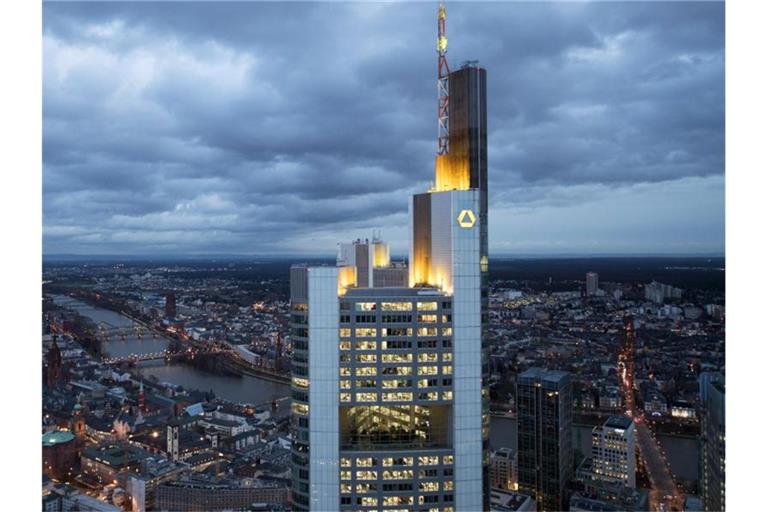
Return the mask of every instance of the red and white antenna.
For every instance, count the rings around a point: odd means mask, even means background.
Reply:
[[[446,57],[447,47],[447,38],[445,34],[445,29],[446,9],[443,1],[439,1],[438,16],[438,36],[437,41],[438,63],[438,80],[437,84],[438,100],[438,155],[444,155],[448,153],[449,149],[449,114],[448,110],[449,102],[449,85],[448,76],[450,72],[448,66]]]

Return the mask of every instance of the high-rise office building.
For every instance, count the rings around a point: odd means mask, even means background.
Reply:
[[[490,478],[490,488],[507,491],[517,490],[517,461],[516,452],[509,448],[503,447],[493,452],[490,457],[490,466],[489,470]]]
[[[172,292],[170,292],[165,295],[165,314],[166,318],[171,319],[175,319],[176,315],[176,295]]]
[[[356,287],[402,287],[407,286],[408,278],[408,270],[406,264],[391,263],[389,246],[378,237],[374,237],[371,241],[358,239],[350,243],[340,243],[337,256],[337,267],[350,266],[356,268]]]
[[[530,368],[518,376],[517,386],[518,442],[518,487],[521,492],[534,496],[539,511],[565,510],[569,507],[566,492],[566,483],[571,479],[573,471],[572,422],[572,405],[573,399],[571,375],[567,372],[535,368]]]
[[[393,286],[391,280],[376,278],[376,268],[390,268],[388,248],[379,240],[340,245],[336,267],[291,267],[291,334],[293,346],[293,444],[292,501],[299,510],[488,510],[488,411],[487,366],[483,340],[487,300],[487,156],[485,128],[485,71],[474,63],[446,76],[451,92],[441,97],[448,109],[442,120],[450,141],[439,149],[432,190],[412,197],[408,282]],[[445,10],[441,4],[439,14],[440,26],[444,28]],[[437,45],[443,59],[445,43]]]
[[[722,374],[705,372],[700,375],[701,422],[700,451],[701,460],[700,469],[700,479],[704,509],[708,511],[720,511],[725,510],[725,381]]]
[[[596,295],[599,287],[598,274],[594,272],[586,272],[586,292],[587,296],[592,296]]]
[[[592,433],[592,456],[593,478],[597,481],[610,483],[632,488],[636,487],[635,478],[635,447],[636,443],[635,436],[635,427],[631,418],[624,416],[612,416],[606,420],[603,425],[594,427]]]

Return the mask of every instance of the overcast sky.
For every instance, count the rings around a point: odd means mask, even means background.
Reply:
[[[44,250],[45,254],[292,254],[334,255],[337,242],[380,231],[399,255],[407,253],[407,197],[430,186],[436,143],[436,2],[396,4],[328,3],[170,3],[44,3],[43,140]],[[448,3],[448,58],[453,69],[467,59],[478,59],[488,72],[490,255],[673,253],[724,253],[724,4],[719,2],[539,3]]]

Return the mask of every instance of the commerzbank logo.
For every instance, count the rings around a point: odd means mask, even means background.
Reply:
[[[458,223],[460,227],[465,228],[471,228],[475,225],[476,217],[472,210],[466,209],[461,211],[457,218]]]

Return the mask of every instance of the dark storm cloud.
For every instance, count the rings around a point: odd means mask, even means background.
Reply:
[[[44,235],[46,252],[277,252],[286,251],[329,252],[333,232],[340,237],[382,226],[407,226],[407,195],[425,188],[431,179],[435,141],[435,6],[430,3],[391,4],[303,3],[168,3],[45,3],[44,8]],[[567,3],[448,4],[449,57],[454,68],[466,59],[479,58],[488,71],[489,155],[492,212],[541,212],[529,222],[551,222],[547,208],[584,208],[585,223],[589,224],[589,204],[645,184],[676,191],[696,212],[698,192],[705,190],[715,201],[721,195],[724,164],[724,8],[722,3]],[[691,239],[691,247],[722,248],[721,210],[691,216],[690,234],[701,226],[716,224],[706,240]],[[512,229],[490,226],[501,250],[525,250],[525,245],[508,245],[518,234]],[[397,247],[403,248],[404,231],[392,228]],[[653,219],[642,210],[632,211],[635,217]],[[574,236],[590,237],[588,226]],[[593,209],[596,224],[605,216]],[[637,233],[648,233],[647,222]]]

